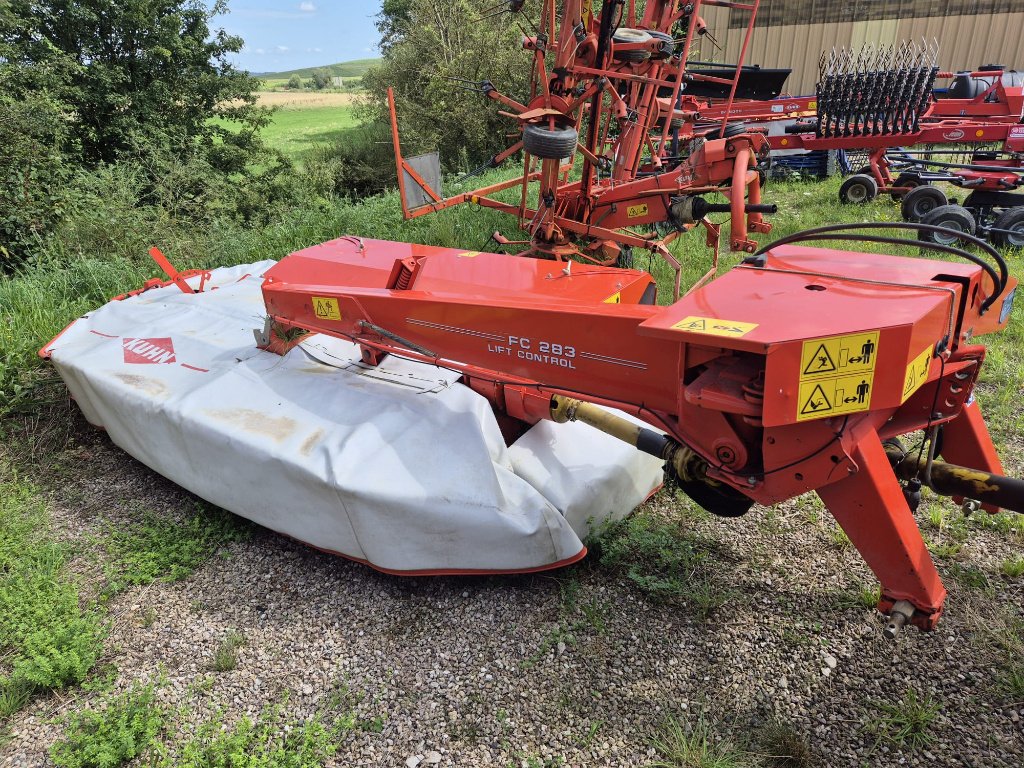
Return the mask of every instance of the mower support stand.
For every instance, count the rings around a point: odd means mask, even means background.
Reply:
[[[960,414],[944,426],[942,457],[949,462],[978,469],[995,474],[1003,474],[1003,467],[993,444],[979,405],[973,400],[965,404]],[[998,513],[999,508],[991,504],[982,504],[981,509],[989,513]],[[954,497],[954,502],[963,503],[963,497]]]
[[[933,629],[940,616],[946,592],[877,433],[873,428],[863,435],[851,455],[860,470],[843,480],[818,489],[818,494],[881,583],[882,591],[878,609],[888,615],[898,601],[908,601],[915,609],[910,622],[922,629]]]

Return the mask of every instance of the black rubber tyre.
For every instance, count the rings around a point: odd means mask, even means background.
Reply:
[[[731,123],[726,126],[724,133],[724,138],[728,138],[745,133],[748,129],[745,123]],[[717,128],[704,135],[705,140],[715,140],[721,138],[720,133],[720,129]]]
[[[658,30],[651,30],[647,32],[650,37],[668,44],[662,46],[661,50],[651,55],[653,59],[665,59],[670,57],[674,51],[675,45],[675,40],[672,35]]]
[[[949,202],[944,192],[939,188],[930,184],[922,184],[909,192],[903,198],[901,204],[902,219],[908,222],[918,222],[923,220],[926,215],[936,208],[948,205]]]
[[[621,28],[616,30],[612,37],[613,43],[628,44],[645,42],[651,39],[650,33],[644,30],[628,28]],[[637,63],[645,61],[652,57],[648,50],[626,50],[624,51],[614,51],[613,56],[616,60],[626,62]]]
[[[974,234],[976,230],[976,224],[974,218],[968,210],[958,205],[944,205],[933,209],[922,219],[920,223],[943,227],[951,231],[947,234],[921,230],[917,234],[920,241],[936,243],[944,245],[955,245],[962,240],[955,232]]]
[[[870,165],[866,166],[863,166],[855,171],[853,175],[865,175],[872,176],[872,171]]]
[[[845,179],[839,190],[839,201],[844,204],[861,204],[869,202],[878,195],[878,185],[871,176],[858,174]]]
[[[898,176],[893,183],[892,187],[907,187],[916,188],[922,185],[922,181],[919,175],[915,173],[905,173],[898,174]],[[901,201],[907,193],[891,192],[890,195],[894,201]]]
[[[991,242],[998,247],[1009,248],[1024,248],[1024,207],[1007,208],[998,216],[992,225],[993,229],[1004,230],[1009,230],[1009,232],[991,232],[990,237]]]
[[[578,133],[572,126],[557,127],[552,130],[545,124],[527,124],[523,131],[523,142],[524,150],[531,155],[543,159],[561,159],[570,157],[574,154],[578,140]]]

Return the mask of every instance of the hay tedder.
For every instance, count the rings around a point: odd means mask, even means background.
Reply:
[[[768,146],[763,135],[734,134],[701,138],[684,159],[676,153],[679,108],[688,44],[700,30],[699,4],[650,0],[637,20],[631,3],[564,1],[559,25],[554,0],[545,0],[540,32],[524,42],[535,58],[534,92],[525,104],[483,86],[522,125],[522,139],[492,161],[494,165],[525,149],[523,177],[446,200],[432,158],[398,156],[403,197],[409,217],[468,201],[518,215],[532,236],[525,254],[494,253],[345,237],[298,251],[280,261],[194,275],[180,274],[157,252],[169,280],[152,282],[79,320],[45,347],[88,418],[134,456],[204,498],[310,544],[397,573],[523,572],[564,565],[582,558],[591,521],[627,513],[663,481],[663,471],[703,508],[727,518],[816,491],[882,584],[879,610],[889,615],[889,636],[906,624],[932,629],[942,614],[946,592],[913,517],[924,490],[953,498],[968,511],[1024,510],[1024,482],[1005,477],[974,394],[986,351],[977,339],[1008,324],[1017,285],[1000,253],[978,238],[919,223],[832,225],[791,235],[759,249],[745,233],[765,230],[756,165]],[[715,247],[719,232],[705,215],[718,209],[732,216],[731,246],[749,254],[741,264],[714,280],[710,275],[669,306],[658,306],[656,281],[645,272],[612,264],[632,247],[671,257],[653,225],[669,221],[677,234],[702,223]],[[915,243],[920,232],[966,238],[977,251],[927,241],[922,247],[952,260],[821,249],[808,241],[859,241],[882,247]],[[253,304],[266,316],[252,347]],[[579,154],[584,167],[572,181],[565,160]],[[520,185],[518,205],[496,196]],[[714,1],[752,14],[756,5]],[[911,240],[884,233],[885,227],[911,233]],[[525,190],[539,182],[536,208]],[[721,207],[704,196],[721,192]]]
[[[447,198],[442,195],[437,153],[405,159],[401,154],[394,93],[389,93],[394,146],[405,217],[410,218],[469,202],[514,215],[531,240],[513,243],[495,235],[500,244],[526,247],[523,254],[563,260],[572,257],[601,265],[630,264],[631,248],[658,254],[675,269],[678,296],[680,265],[666,246],[682,232],[703,224],[717,264],[719,229],[706,215],[715,212],[730,213],[729,248],[750,253],[757,247],[747,232],[767,233],[771,226],[761,218],[776,207],[762,204],[757,166],[768,158],[769,147],[763,135],[726,132],[727,116],[744,73],[743,54],[728,78],[686,68],[693,41],[708,30],[700,15],[701,4],[729,7],[749,17],[745,40],[749,41],[758,2],[649,0],[640,16],[632,0],[612,0],[596,10],[591,0],[544,1],[535,34],[524,36],[522,46],[533,55],[531,92],[521,103],[485,80],[475,84],[477,91],[503,106],[502,114],[517,122],[522,137],[486,164],[493,168],[522,152],[525,158],[522,176]],[[687,84],[714,84],[726,98],[718,131],[708,130],[683,158],[681,140],[692,138],[702,102],[684,97]],[[521,190],[517,204],[500,199],[497,193],[514,188]],[[523,13],[523,0],[498,4],[514,15]],[[579,156],[581,167],[576,179],[571,160]],[[724,195],[725,202],[708,202],[707,195]]]

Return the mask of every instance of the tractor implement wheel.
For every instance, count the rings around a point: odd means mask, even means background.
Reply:
[[[901,205],[901,211],[903,219],[908,222],[921,222],[929,212],[941,206],[946,206],[949,202],[944,192],[939,188],[930,184],[923,184],[914,188],[903,197]]]
[[[651,40],[651,35],[645,30],[626,28],[619,28],[612,36],[613,43],[623,44],[644,43]],[[647,60],[652,56],[648,50],[624,50],[614,52],[614,58],[619,61],[634,63],[639,63]]]
[[[950,231],[946,233],[922,230],[917,233],[919,241],[937,243],[943,245],[955,245],[963,239],[956,233],[974,234],[976,230],[976,224],[973,216],[967,209],[959,205],[943,205],[933,209],[922,219],[921,223],[945,228]]]
[[[893,183],[892,187],[904,187],[917,188],[921,186],[922,182],[919,175],[915,173],[900,173]],[[895,192],[891,192],[890,195],[894,201],[901,201],[907,193]]]
[[[1005,210],[998,216],[992,226],[994,230],[1004,230],[1002,231],[992,231],[989,238],[995,246],[1007,248],[1024,248],[1024,207],[1013,207]]]
[[[744,123],[731,123],[726,125],[723,137],[720,128],[713,129],[704,135],[705,140],[715,140],[721,138],[730,138],[744,133],[748,131],[748,126]]]
[[[844,204],[860,204],[870,202],[878,195],[878,185],[871,176],[858,174],[845,179],[839,190],[839,201]]]
[[[543,159],[561,159],[570,157],[574,154],[578,140],[578,133],[572,126],[549,128],[547,124],[526,124],[523,130],[523,146],[525,151],[531,155]]]
[[[662,41],[663,44],[658,52],[652,54],[652,58],[657,59],[665,59],[671,57],[674,51],[676,43],[672,35],[658,30],[649,30],[647,33],[651,38]]]

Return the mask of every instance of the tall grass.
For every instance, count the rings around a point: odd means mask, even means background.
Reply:
[[[354,202],[309,194],[301,202],[271,213],[268,223],[251,228],[229,219],[217,219],[204,226],[183,224],[158,206],[140,206],[131,185],[112,170],[101,184],[93,206],[68,220],[45,244],[43,257],[13,276],[0,277],[0,412],[27,399],[38,382],[39,365],[34,352],[74,318],[160,273],[145,255],[152,244],[161,247],[178,268],[207,268],[281,258],[292,251],[347,234],[400,241],[477,250],[499,250],[489,235],[498,230],[511,239],[525,239],[514,218],[469,204],[404,222],[398,195],[394,191]],[[836,197],[839,181],[773,183],[766,189],[765,200],[778,203],[781,211],[771,219],[775,230],[761,241],[832,221],[899,220],[898,207],[885,198],[863,207],[841,206]],[[1024,416],[1016,404],[1024,379],[1024,323],[1017,312],[1006,331],[983,339],[990,347],[979,394],[987,410],[998,441],[1005,442],[1024,428]],[[683,264],[683,284],[691,284],[709,269],[713,260],[702,230],[682,235],[670,248]],[[634,266],[649,270],[659,282],[661,303],[670,302],[673,273],[666,263],[653,255],[634,252]],[[449,182],[445,191],[448,196],[516,175],[515,167],[491,172],[457,186]],[[853,243],[842,245],[847,250],[879,250],[911,256],[922,255],[917,247],[892,247]],[[742,256],[722,251],[721,270],[733,266]],[[1008,256],[1014,274],[1021,272],[1022,256],[1019,252]],[[501,193],[505,201],[518,202],[519,187]],[[723,221],[723,242],[729,225]]]

